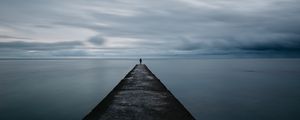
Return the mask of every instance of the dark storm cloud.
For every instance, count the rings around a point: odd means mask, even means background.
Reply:
[[[189,55],[193,56],[210,55],[219,55],[238,54],[249,55],[258,54],[266,56],[269,54],[295,54],[299,53],[300,45],[300,15],[299,0],[270,0],[266,1],[254,0],[220,0],[216,1],[202,0],[168,0],[154,1],[126,0],[107,0],[103,1],[91,0],[85,1],[81,0],[39,1],[32,0],[24,2],[13,0],[11,1],[0,1],[0,25],[18,31],[23,31],[27,34],[31,32],[37,32],[33,28],[41,28],[55,30],[57,26],[72,29],[87,29],[96,33],[86,38],[85,41],[92,44],[108,48],[106,45],[116,44],[115,39],[105,39],[110,37],[122,38],[129,43],[124,48],[136,49],[141,54],[161,55],[170,56],[174,55],[183,56]],[[60,48],[71,49],[75,46],[79,46],[80,44],[67,45],[63,42],[59,42],[51,44],[47,44],[39,42],[36,44],[28,43],[24,42],[4,42],[0,43],[0,48],[20,48],[24,49],[33,48]],[[110,51],[106,54],[124,54],[132,55],[138,53],[134,50],[127,50],[125,54],[122,49],[109,47]],[[86,47],[87,51],[83,52],[78,52],[78,55],[84,55],[81,53],[89,53],[89,47]],[[28,24],[34,27],[28,29]],[[13,38],[18,36],[8,35]],[[82,44],[80,48],[85,48]],[[105,54],[103,51],[100,55]]]
[[[249,45],[239,46],[238,48],[242,50],[260,51],[276,51],[289,52],[293,51],[295,52],[299,52],[300,54],[300,41],[288,41],[288,43],[274,43],[276,42],[270,43],[258,43]]]

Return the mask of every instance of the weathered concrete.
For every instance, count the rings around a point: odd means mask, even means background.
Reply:
[[[82,120],[194,120],[193,116],[187,111],[184,107],[160,81],[144,64],[139,64],[134,67],[116,87]]]

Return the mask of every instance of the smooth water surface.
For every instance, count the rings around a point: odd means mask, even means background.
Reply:
[[[150,69],[169,89],[193,115],[196,119],[211,120],[264,120],[268,119],[277,120],[300,120],[300,59],[202,59],[148,60],[143,61]],[[80,120],[94,107],[101,101],[139,60],[0,60],[0,120]]]

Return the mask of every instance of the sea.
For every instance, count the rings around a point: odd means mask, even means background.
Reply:
[[[145,59],[143,61],[148,67],[187,109],[197,120],[300,120],[300,59],[250,59]],[[138,62],[138,59],[4,59],[0,61],[0,120],[80,120],[92,110],[120,81]]]

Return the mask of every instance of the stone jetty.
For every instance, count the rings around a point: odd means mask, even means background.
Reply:
[[[103,100],[88,114],[82,120],[194,120],[194,118],[191,114],[175,97],[162,83],[148,68],[145,64],[137,64]]]

